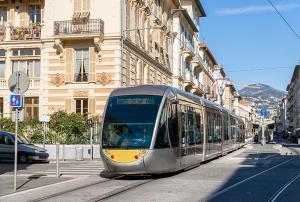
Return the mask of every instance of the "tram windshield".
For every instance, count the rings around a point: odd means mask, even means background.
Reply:
[[[130,95],[126,96],[122,96],[110,97],[108,103],[104,120],[103,132],[102,137],[102,148],[112,148],[135,149],[142,149],[149,148],[151,143],[155,122],[162,97],[161,96],[145,95]]]

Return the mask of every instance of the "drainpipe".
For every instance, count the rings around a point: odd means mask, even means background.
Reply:
[[[120,87],[122,87],[122,77],[123,55],[124,39],[124,24],[123,20],[124,8],[124,0],[120,0],[121,5],[120,12],[120,48],[121,46],[120,55],[120,68],[119,72],[120,76]]]

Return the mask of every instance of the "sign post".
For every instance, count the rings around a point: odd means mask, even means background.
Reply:
[[[18,148],[18,132],[19,112],[19,107],[21,110],[23,103],[23,98],[22,94],[26,92],[29,86],[29,79],[27,75],[25,73],[17,71],[12,74],[9,78],[8,83],[9,90],[13,93],[10,97],[10,103],[11,107],[15,108],[15,146],[14,153],[15,151],[14,162],[14,192],[16,192],[17,188],[17,168],[18,154],[17,156]]]
[[[262,108],[261,111],[261,116],[263,117],[262,120],[262,137],[261,144],[264,145],[266,144],[265,131],[265,129],[264,120],[268,113],[267,109],[266,108]]]

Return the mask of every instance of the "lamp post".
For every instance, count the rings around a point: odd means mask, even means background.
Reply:
[[[222,77],[224,78],[219,78],[215,79],[217,83],[218,88],[218,92],[220,100],[220,105],[222,106],[224,105],[223,100],[223,96],[225,88],[225,85],[229,79],[226,77]],[[221,82],[218,82],[219,81]]]
[[[90,117],[90,119],[87,119],[87,125],[89,126],[90,130],[90,158],[92,161],[93,157],[93,121]]]

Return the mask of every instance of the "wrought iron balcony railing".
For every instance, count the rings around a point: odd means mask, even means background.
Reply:
[[[55,36],[62,35],[69,35],[88,34],[104,34],[104,22],[100,19],[90,19],[86,20],[78,21],[74,20],[60,21],[55,21],[54,24],[54,34]]]
[[[74,81],[77,82],[88,82],[88,73],[76,73],[74,76]]]
[[[12,27],[10,28],[11,40],[36,40],[41,38],[41,25],[39,24],[33,24],[27,27]]]

